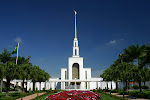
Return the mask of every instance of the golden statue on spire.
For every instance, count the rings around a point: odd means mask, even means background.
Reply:
[[[76,17],[77,12],[73,9],[75,14]]]

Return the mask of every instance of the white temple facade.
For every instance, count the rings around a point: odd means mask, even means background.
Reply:
[[[72,57],[69,57],[68,60],[68,68],[61,68],[61,89],[83,89],[81,90],[90,89],[88,90],[93,89],[99,88],[103,79],[101,78],[91,78],[91,68],[84,68],[83,65],[83,57],[80,57],[79,52],[79,44],[77,36],[76,19],[76,14],[77,14],[75,10],[75,37],[73,41],[73,53]]]

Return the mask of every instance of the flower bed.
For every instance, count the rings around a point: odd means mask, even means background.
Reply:
[[[48,96],[46,99],[47,100],[100,100],[102,97],[100,94],[89,91],[79,91],[74,90],[70,91],[66,91],[60,92],[56,94]]]

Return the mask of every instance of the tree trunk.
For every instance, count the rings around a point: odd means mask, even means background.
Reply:
[[[41,92],[41,81],[40,83],[40,87],[39,88]]]
[[[33,91],[35,91],[35,81],[33,81]]]
[[[1,88],[0,92],[2,92],[3,84],[3,79],[1,79]]]
[[[8,96],[8,94],[10,86],[10,81],[11,80],[7,79],[6,88],[6,96]]]
[[[145,80],[144,82],[144,87],[145,85]]]
[[[112,80],[111,82],[111,91],[112,89]]]
[[[140,77],[139,82],[140,93],[142,93],[141,83],[141,79]]]
[[[22,89],[23,94],[24,92],[24,80],[23,78]]]
[[[107,83],[107,90],[108,88],[108,81]]]
[[[118,90],[118,82],[116,80],[116,90]]]
[[[45,82],[45,91],[46,89],[46,80]]]
[[[126,81],[126,88],[128,92],[128,81]]]

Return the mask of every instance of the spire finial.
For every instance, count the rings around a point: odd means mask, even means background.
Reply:
[[[75,15],[75,38],[77,38],[77,33],[76,22],[76,17],[77,13],[73,8]]]

